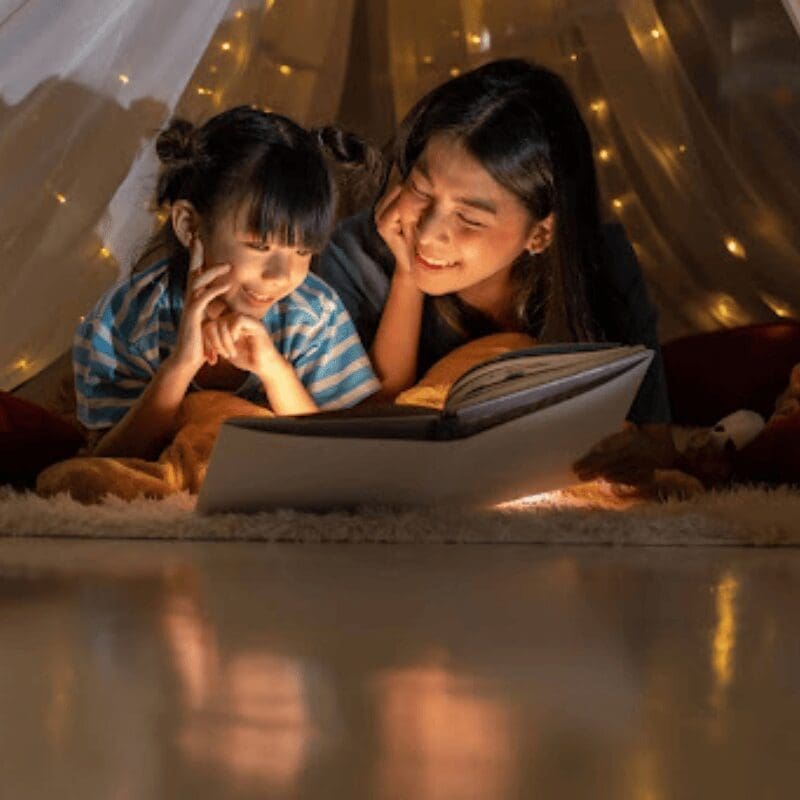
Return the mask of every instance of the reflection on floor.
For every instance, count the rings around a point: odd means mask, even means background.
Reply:
[[[352,546],[18,540],[0,540],[0,783],[3,797],[24,799],[255,798],[438,800],[525,798],[794,798],[800,776],[800,550],[652,548],[554,548],[515,546]]]

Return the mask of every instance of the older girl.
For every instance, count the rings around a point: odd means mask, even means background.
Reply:
[[[596,178],[590,136],[568,89],[558,76],[541,67],[516,59],[493,62],[447,82],[421,99],[402,122],[394,153],[395,181],[374,208],[342,223],[320,258],[319,272],[340,294],[370,352],[385,394],[394,395],[412,384],[428,367],[459,345],[486,334],[502,331],[524,332],[543,342],[604,340],[628,344],[643,343],[657,354],[629,414],[632,427],[602,444],[577,466],[579,476],[635,482],[654,465],[668,465],[673,455],[668,429],[669,409],[657,338],[655,309],[649,299],[637,261],[620,225],[601,225]]]

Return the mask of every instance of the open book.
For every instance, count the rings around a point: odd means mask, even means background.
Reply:
[[[576,483],[570,466],[600,440],[620,429],[654,354],[642,346],[619,346],[596,344],[572,344],[519,349],[484,362],[468,371],[450,388],[443,411],[403,406],[368,407],[296,417],[234,418],[222,424],[198,500],[201,512],[252,511],[282,508],[321,510],[369,505],[489,505]]]

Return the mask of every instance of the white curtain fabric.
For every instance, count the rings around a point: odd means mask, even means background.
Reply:
[[[197,121],[242,101],[276,109],[310,125],[337,118],[381,144],[415,99],[447,77],[495,57],[522,56],[544,63],[565,76],[582,107],[595,140],[605,213],[623,222],[636,249],[661,312],[663,339],[694,331],[797,316],[800,311],[800,77],[799,0],[281,0],[66,0],[54,6],[53,0],[0,0],[0,388],[12,388],[33,376],[67,348],[79,317],[124,270],[155,221],[149,204],[155,170],[153,134],[175,111]]]
[[[352,0],[64,0],[0,0],[0,349],[0,389],[14,388],[44,368],[68,347],[80,316],[129,268],[131,259],[156,223],[150,201],[157,164],[152,145],[155,133],[175,112],[198,122],[238,102],[270,107],[309,125],[333,119],[338,108],[352,23]]]
[[[782,0],[783,4],[799,35],[800,35],[800,0]]]
[[[625,223],[662,313],[662,339],[693,331],[799,316],[800,300],[800,42],[787,12],[791,6],[797,19],[798,0],[493,0],[443,0],[437,3],[387,0],[388,19],[372,22],[389,30],[390,73],[398,119],[421,93],[451,75],[498,56],[523,56],[547,65],[567,78],[581,106],[596,144],[598,168],[607,215]]]

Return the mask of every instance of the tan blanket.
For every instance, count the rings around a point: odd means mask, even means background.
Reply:
[[[220,426],[224,420],[234,416],[270,416],[272,412],[225,392],[203,391],[188,395],[182,404],[179,415],[179,430],[172,442],[155,462],[137,458],[105,457],[90,456],[73,458],[53,465],[40,474],[37,481],[37,492],[45,497],[67,491],[75,499],[87,504],[99,502],[104,496],[111,494],[129,500],[139,496],[159,498],[182,491],[197,493],[204,478],[214,441]]]

